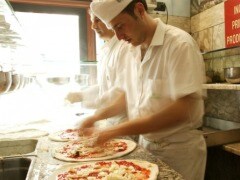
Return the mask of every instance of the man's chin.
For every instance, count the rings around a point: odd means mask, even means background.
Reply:
[[[100,32],[95,32],[101,39],[103,36],[104,35]]]
[[[127,43],[132,45],[135,46],[133,41],[131,40],[127,41],[125,40]]]
[[[129,42],[127,43],[129,43],[133,46],[135,47],[141,44],[131,41]]]

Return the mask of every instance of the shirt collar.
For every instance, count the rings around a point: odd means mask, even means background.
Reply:
[[[113,46],[118,40],[116,35],[114,35],[109,41],[105,42],[103,46],[102,45],[102,49],[107,49],[107,50]]]
[[[150,46],[164,45],[163,44],[164,38],[166,30],[167,25],[162,22],[159,18],[156,18],[155,21],[157,21],[157,27],[153,36]]]

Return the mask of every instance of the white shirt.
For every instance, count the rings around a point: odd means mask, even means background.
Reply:
[[[109,105],[116,96],[120,93],[127,91],[129,81],[134,79],[130,77],[132,77],[131,69],[135,63],[133,56],[134,51],[128,43],[123,41],[119,41],[115,35],[111,40],[105,43],[101,50],[100,59],[98,63],[98,85],[93,88],[94,92],[88,93],[88,89],[85,93],[85,105],[92,108],[100,108]],[[122,114],[118,116],[110,119],[110,124],[117,124],[121,122],[127,118],[126,114]],[[98,94],[94,97],[92,94]]]
[[[127,42],[121,41],[118,40],[116,36],[114,36],[111,40],[105,43],[101,50],[101,54],[100,59],[98,63],[98,75],[99,95],[99,99],[97,100],[99,104],[105,104],[112,100],[116,95],[119,91],[124,89],[123,84],[124,80],[125,82],[126,76],[125,71],[126,63],[128,63],[128,56],[131,55],[130,46]]]
[[[132,68],[132,75],[134,76],[135,82],[128,90],[128,111],[130,119],[152,114],[158,112],[171,102],[184,96],[194,93],[198,94],[198,99],[190,111],[189,119],[183,125],[166,130],[162,130],[158,132],[146,134],[143,137],[151,141],[159,141],[163,138],[170,136],[178,132],[183,132],[190,129],[195,129],[201,126],[204,109],[203,110],[202,89],[202,84],[204,81],[204,65],[202,57],[197,45],[191,36],[187,33],[175,27],[169,25],[165,25],[160,19],[156,19],[157,23],[157,27],[150,45],[143,59],[141,57],[140,45],[138,48],[139,52],[135,56],[136,59],[135,64]],[[130,85],[133,82],[129,82]]]

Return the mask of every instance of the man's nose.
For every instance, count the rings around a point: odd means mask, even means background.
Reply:
[[[115,33],[117,37],[119,41],[120,40],[124,39],[124,35],[122,33],[116,32]]]
[[[94,31],[97,27],[98,26],[94,23],[92,23],[91,27]]]

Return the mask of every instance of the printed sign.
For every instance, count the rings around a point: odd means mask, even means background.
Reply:
[[[225,16],[225,41],[226,47],[228,47],[239,46],[240,44],[240,0],[228,0],[224,2]]]

